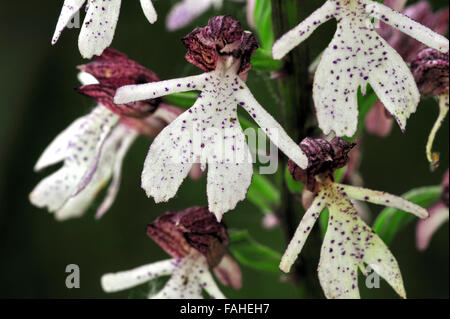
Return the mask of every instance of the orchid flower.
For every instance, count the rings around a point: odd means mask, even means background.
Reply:
[[[421,1],[405,8],[406,0],[386,0],[383,4],[396,11],[400,12],[417,22],[431,29],[435,32],[444,35],[448,27],[449,13],[448,8],[439,11],[435,13],[433,12],[430,4],[426,1]],[[386,24],[381,22],[377,31],[400,55],[406,62],[410,63],[425,46],[413,38],[408,36],[401,31],[393,28]],[[393,119],[386,110],[383,104],[378,100],[369,111],[365,118],[366,130],[372,134],[382,137],[386,137],[390,133],[393,123]]]
[[[424,96],[437,96],[439,107],[439,114],[435,123],[430,133],[426,146],[426,155],[432,169],[433,169],[439,165],[439,154],[431,151],[437,133],[447,115],[449,108],[449,54],[441,53],[432,49],[423,49],[411,63],[411,69],[420,91]]]
[[[310,163],[307,170],[302,169],[290,161],[289,169],[294,179],[304,182],[305,187],[317,194],[310,207],[304,215],[280,262],[280,269],[285,272],[289,271],[303,247],[307,238],[320,214],[325,208],[329,209],[329,222],[321,250],[320,259],[318,269],[319,279],[326,298],[359,298],[358,281],[358,267],[364,272],[366,263],[390,284],[401,297],[406,297],[400,270],[396,260],[388,248],[378,236],[359,216],[351,200],[364,201],[397,208],[411,213],[421,218],[429,217],[427,211],[422,207],[396,196],[383,192],[352,186],[335,183],[333,177],[333,171],[344,166],[348,160],[348,153],[355,144],[345,142],[342,138],[336,138],[330,142],[324,140],[307,138],[299,145],[307,155]]]
[[[203,289],[208,293],[211,298],[224,299],[225,297],[219,289],[209,269],[214,267],[219,279],[225,284],[237,289],[241,286],[241,275],[239,267],[229,256],[225,255],[225,250],[228,243],[228,235],[224,224],[218,222],[205,207],[193,207],[181,212],[168,212],[160,217],[148,226],[148,235],[158,243],[167,252],[174,258],[139,267],[133,270],[103,275],[100,281],[105,292],[114,292],[130,288],[139,285],[156,278],[170,275],[171,277],[162,290],[155,295],[148,295],[152,299],[203,299]]]
[[[443,224],[449,220],[449,171],[447,171],[444,176],[442,183],[442,193],[441,200],[436,204],[430,208],[430,217],[424,220],[420,220],[417,226],[416,231],[416,244],[419,250],[424,250],[428,248],[430,242],[433,235]]]
[[[62,32],[68,25],[72,19],[81,9],[86,2],[86,14],[79,37],[78,44],[81,55],[85,58],[91,58],[95,55],[101,55],[104,50],[109,47],[112,42],[119,16],[121,4],[121,0],[111,0],[107,1],[95,0],[65,0],[58,21],[52,40],[52,45],[57,42]],[[157,19],[157,14],[151,0],[140,0],[141,6],[148,21],[153,24]]]
[[[407,120],[411,114],[415,112],[420,98],[419,92],[409,69],[398,53],[383,39],[378,35],[370,19],[375,18],[398,29],[428,46],[442,52],[449,52],[449,42],[446,38],[405,16],[377,2],[368,0],[329,0],[304,21],[280,38],[274,45],[272,50],[274,59],[280,59],[295,47],[309,37],[318,26],[334,17],[338,22],[336,34],[323,55],[315,74],[313,93],[317,116],[320,128],[327,134],[333,130],[337,136],[352,136],[356,131],[358,122],[357,118],[358,112],[357,95],[358,87],[365,95],[367,83],[371,86],[383,104],[397,121],[401,129],[405,130]]]
[[[173,6],[167,17],[166,22],[166,28],[170,31],[175,31],[185,27],[192,23],[194,20],[206,12],[211,8],[218,10],[223,6],[223,0],[182,0]],[[252,2],[254,0],[250,0],[248,6],[248,10],[254,9]],[[237,2],[244,2],[248,0],[231,0]],[[248,18],[251,16],[249,14]]]
[[[207,190],[209,209],[220,220],[224,213],[234,208],[238,202],[244,199],[251,181],[253,172],[251,155],[237,117],[237,105],[243,107],[276,145],[299,166],[306,167],[307,163],[306,157],[276,121],[256,100],[243,80],[251,67],[250,58],[257,46],[254,36],[250,33],[244,32],[239,23],[229,16],[218,16],[210,19],[208,25],[203,28],[197,28],[183,39],[185,45],[188,49],[186,59],[207,73],[198,75],[152,83],[122,87],[116,92],[115,103],[119,104],[159,97],[178,92],[197,90],[201,92],[195,104],[161,132],[152,143],[144,165],[142,176],[142,186],[148,196],[152,196],[156,202],[165,202],[175,196],[179,187],[194,163],[200,162],[204,170],[208,163]]]
[[[78,92],[97,98],[98,104],[89,114],[76,120],[53,141],[42,154],[35,167],[36,171],[60,162],[65,163],[60,169],[40,182],[31,193],[30,199],[33,204],[39,207],[47,207],[50,212],[55,212],[55,217],[60,220],[81,216],[88,208],[102,188],[112,179],[105,198],[97,212],[97,217],[101,217],[112,205],[119,189],[123,160],[128,150],[139,134],[144,134],[154,136],[169,122],[175,118],[167,115],[173,113],[169,106],[162,106],[153,114],[159,102],[155,99],[136,104],[124,105],[113,105],[112,100],[117,86],[129,83],[136,83],[142,79],[146,81],[157,80],[156,75],[129,59],[121,53],[108,48],[96,61],[80,67],[83,71],[79,77],[83,85]],[[135,118],[140,115],[144,118]]]

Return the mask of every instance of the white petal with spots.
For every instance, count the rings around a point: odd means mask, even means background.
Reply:
[[[106,140],[101,152],[100,158],[95,172],[86,187],[78,194],[70,198],[64,205],[64,206],[55,213],[56,220],[65,220],[69,218],[79,217],[88,209],[97,195],[107,184],[113,175],[113,180],[108,188],[108,192],[97,214],[97,218],[101,217],[110,207],[114,201],[119,188],[121,171],[123,159],[131,144],[135,139],[138,134],[125,126],[119,124],[114,129],[110,135]]]
[[[115,292],[131,288],[144,283],[153,279],[171,274],[180,267],[180,263],[178,260],[171,259],[167,260],[161,261],[139,267],[131,270],[114,273],[104,274],[101,279],[101,283],[102,287],[105,292]]]
[[[280,269],[285,272],[289,272],[291,268],[301,251],[315,223],[321,212],[325,207],[326,201],[322,194],[319,193],[314,200],[310,207],[305,213],[295,233],[282,257],[280,264]]]
[[[334,17],[333,16],[336,11],[336,7],[333,2],[327,1],[325,4],[314,12],[307,18],[299,24],[293,29],[288,32],[275,42],[272,48],[272,54],[274,59],[281,59],[289,52],[298,45],[310,36],[314,31],[318,27],[323,23]]]
[[[71,128],[71,137],[67,136],[61,140],[65,142],[65,150],[63,144],[59,144],[60,149],[51,147],[49,152],[59,150],[56,154],[64,153],[64,164],[62,168],[40,182],[35,188],[30,195],[30,199],[33,204],[39,207],[47,207],[50,212],[60,209],[69,198],[84,189],[80,185],[87,186],[93,175],[97,167],[103,145],[112,128],[116,125],[119,117],[110,111],[106,107],[99,105],[89,115],[85,116],[83,120],[78,123],[76,128]],[[47,160],[47,163],[54,162],[55,159],[61,159],[61,155],[55,155],[53,161]]]
[[[80,118],[76,120],[67,128],[57,136],[45,150],[36,163],[34,169],[35,171],[39,171],[47,167],[57,163],[65,159],[69,155],[70,151],[68,144],[73,136],[79,129],[80,125],[86,121],[87,116]]]
[[[91,58],[95,55],[101,55],[104,49],[110,46],[114,36],[114,34],[119,16],[121,4],[121,0],[110,0],[106,1],[102,0],[89,0],[89,4],[80,34],[78,44],[81,55],[85,58]]]
[[[363,201],[367,201],[376,204],[391,207],[411,213],[415,215],[420,218],[427,218],[428,214],[427,210],[420,206],[402,198],[385,192],[377,191],[372,190],[354,186],[347,185],[337,184],[346,194],[349,198],[358,200]]]
[[[328,198],[330,216],[327,230],[322,247],[318,271],[321,285],[327,298],[359,298],[358,279],[358,268],[366,269],[366,264],[387,281],[402,298],[406,296],[399,267],[394,257],[382,240],[361,220],[351,202],[345,197],[342,188],[337,185],[333,185],[324,192]]]
[[[373,1],[363,0],[361,1],[367,5],[366,10],[372,16],[397,29],[421,42],[427,46],[441,52],[446,53],[449,51],[449,40],[443,36],[435,32],[427,27],[396,11],[380,3]]]
[[[179,264],[173,273],[170,279],[159,293],[154,296],[149,296],[153,299],[203,299],[202,289],[206,290],[211,297],[221,299],[225,298],[218,288],[214,280],[209,272],[208,265],[205,257],[197,252],[193,252],[188,256],[177,261]]]
[[[238,102],[252,117],[257,124],[262,128],[273,144],[277,146],[284,154],[292,160],[299,166],[304,169],[306,169],[308,162],[307,157],[297,144],[290,138],[282,127],[256,100],[251,92],[242,80],[239,79],[240,87],[236,95]]]
[[[175,93],[196,90],[202,90],[204,85],[205,79],[209,77],[213,72],[183,78],[167,80],[163,81],[137,85],[129,85],[119,88],[116,92],[114,100],[115,104],[122,104],[155,98]]]
[[[98,209],[96,214],[96,218],[102,217],[110,208],[114,202],[116,197],[119,190],[121,180],[122,170],[122,166],[124,158],[132,144],[136,140],[138,133],[120,124],[116,129],[116,130],[120,129],[121,138],[115,149],[115,158],[112,169],[112,176],[113,178],[109,187],[106,195],[103,201]],[[99,166],[103,165],[100,161]]]
[[[75,14],[79,12],[81,7],[82,7],[86,0],[65,0],[62,8],[52,40],[52,44],[55,44],[58,40],[61,34],[64,29],[75,15]]]
[[[315,75],[313,93],[320,128],[327,134],[333,131],[339,136],[351,136],[356,132],[358,121],[358,108],[357,97],[358,87],[364,93],[368,83],[370,83],[377,95],[397,121],[403,131],[406,126],[406,121],[415,111],[420,98],[418,90],[411,72],[398,53],[389,46],[376,32],[363,8],[359,5],[357,9],[352,10],[342,7],[336,15],[339,20],[336,33],[322,57]]]
[[[377,95],[389,111],[396,119],[401,129],[405,129],[407,119],[415,112],[420,98],[419,92],[409,69],[401,58],[376,32],[371,20],[372,16],[377,17],[428,45],[448,53],[448,40],[425,27],[383,5],[367,0],[349,0],[345,1],[330,0],[303,22],[276,42],[273,49],[274,58],[280,58],[295,46],[307,38],[314,29],[333,16],[338,21],[337,30],[332,41],[326,50],[317,69],[314,81],[313,95],[320,128],[327,134],[333,131],[339,136],[351,136],[356,132],[358,117],[357,92],[359,87],[364,94],[369,82]]]
[[[301,167],[307,167],[307,160],[305,155],[267,111],[257,102],[245,84],[236,74],[236,69],[231,68],[226,71],[220,70],[184,78],[122,87],[116,92],[115,103],[121,104],[158,97],[178,92],[197,90],[202,91],[195,104],[164,129],[155,139],[149,150],[142,175],[142,185],[148,196],[154,197],[156,202],[167,201],[174,196],[193,164],[200,162],[204,168],[208,166],[208,184],[207,188],[209,208],[220,219],[225,212],[234,208],[238,202],[244,199],[251,181],[252,171],[252,159],[237,117],[237,104],[242,105],[269,136],[273,142]]]

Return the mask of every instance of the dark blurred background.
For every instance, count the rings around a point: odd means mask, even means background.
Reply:
[[[93,208],[84,217],[64,222],[57,222],[52,215],[31,205],[28,200],[28,195],[35,185],[53,169],[40,173],[33,173],[33,166],[43,150],[55,136],[76,118],[88,112],[94,105],[93,101],[76,93],[73,89],[78,86],[76,65],[88,62],[80,57],[77,46],[78,30],[70,29],[64,31],[58,43],[52,48],[50,42],[62,4],[59,0],[41,1],[6,1],[0,10],[0,101],[1,105],[0,126],[0,298],[90,298],[129,297],[129,292],[107,295],[101,289],[99,280],[103,273],[128,269],[168,257],[146,234],[146,224],[167,210],[176,210],[195,205],[206,205],[205,178],[198,181],[185,180],[176,197],[167,204],[155,205],[140,188],[140,174],[150,141],[142,137],[133,146],[124,163],[124,174],[119,195],[112,209],[100,220],[95,220]],[[414,187],[439,184],[443,174],[448,167],[448,117],[438,136],[435,148],[441,152],[442,166],[432,174],[429,170],[424,151],[427,137],[438,111],[436,103],[431,99],[422,101],[417,112],[408,122],[407,134],[402,134],[396,125],[387,139],[364,135],[361,171],[366,187],[401,194]],[[179,39],[192,29],[194,25],[172,34],[165,31],[165,17],[174,0],[154,0],[160,18],[155,25],[148,24],[137,1],[126,0],[123,4],[113,46],[157,73],[162,80],[198,72],[184,60],[185,51]],[[428,250],[420,253],[415,246],[415,222],[399,233],[390,247],[401,268],[408,296],[412,298],[449,298],[449,235],[447,222],[435,235]],[[291,285],[281,280],[281,275],[259,272],[243,266],[244,286],[239,292],[223,287],[224,293],[231,298],[293,298],[297,296]],[[286,244],[280,230],[264,230],[261,226],[261,213],[250,202],[246,201],[239,204],[236,210],[225,215],[225,220],[230,228],[247,229],[256,240],[282,253]],[[260,73],[252,71],[249,76],[249,85],[260,102],[276,116],[276,107]],[[314,57],[325,48],[335,27],[335,22],[330,22],[314,33],[309,42]],[[65,269],[67,264],[78,264],[81,270],[81,289],[67,289],[65,285]],[[395,298],[395,292],[383,281],[381,289],[361,289],[364,298]],[[225,5],[221,13],[230,13],[246,25],[244,5],[225,1]],[[204,26],[208,17],[219,13],[212,10],[195,23]],[[448,4],[445,0],[431,1],[435,10]],[[373,218],[382,209],[372,205]]]

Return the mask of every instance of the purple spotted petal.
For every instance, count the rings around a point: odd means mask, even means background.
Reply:
[[[357,101],[357,92],[360,87],[364,94],[368,83],[370,84],[381,101],[397,121],[401,129],[405,130],[406,122],[410,115],[415,112],[420,96],[410,71],[402,59],[376,32],[371,21],[373,16],[411,36],[431,47],[444,52],[448,52],[448,40],[444,37],[379,3],[368,0],[356,0],[345,2],[334,0],[328,0],[325,4],[295,28],[287,33],[273,45],[273,56],[278,59],[282,57],[294,47],[303,41],[322,23],[332,18],[337,18],[338,24],[336,34],[322,57],[315,76],[314,85],[314,99],[320,128],[327,134],[333,130],[338,136],[351,136],[356,132],[358,108]]]
[[[323,190],[320,195],[327,196],[330,214],[327,230],[322,247],[318,271],[321,285],[327,298],[339,299],[359,298],[358,279],[358,267],[365,271],[367,265],[387,281],[402,298],[406,297],[400,270],[394,257],[382,240],[361,220],[351,202],[347,199],[338,186],[331,185]]]
[[[81,120],[76,122],[76,127],[72,126],[60,136],[51,145],[44,153],[42,157],[38,162],[37,167],[38,168],[55,163],[60,160],[64,159],[64,164],[62,168],[40,182],[35,188],[30,195],[30,199],[33,204],[39,207],[47,207],[49,211],[53,212],[61,208],[68,199],[83,190],[92,178],[97,167],[103,145],[111,130],[116,124],[119,117],[103,106],[99,105],[88,115]]]

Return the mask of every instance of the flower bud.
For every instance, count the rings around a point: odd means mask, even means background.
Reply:
[[[240,60],[240,65],[238,70],[238,74],[249,72],[251,65],[250,60],[251,56],[258,47],[256,40],[253,34],[244,31],[239,22],[235,20],[230,16],[217,16],[210,19],[207,26],[201,28],[197,27],[190,33],[182,39],[183,42],[188,51],[186,55],[186,60],[203,70],[208,72],[216,69],[219,60],[225,57],[231,57]]]
[[[129,58],[125,54],[109,48],[104,51],[102,55],[97,57],[95,61],[84,65],[79,66],[79,69],[90,74],[96,78],[99,84],[85,85],[78,89],[79,93],[93,98],[110,109],[113,112],[121,116],[134,117],[140,118],[145,117],[153,113],[160,103],[160,99],[152,99],[121,105],[117,105],[113,103],[115,93],[118,88],[126,85],[137,84],[159,81],[158,77],[153,73]]]
[[[433,96],[437,96],[443,93],[448,93],[449,89],[449,53],[442,53],[433,49],[424,49],[418,53],[418,54],[411,64],[411,69],[420,92],[422,95]]]
[[[315,177],[322,174],[333,179],[333,172],[337,169],[344,167],[347,163],[349,159],[348,154],[356,144],[347,142],[338,136],[329,142],[321,138],[305,138],[300,144],[300,148],[306,155],[308,159],[308,169],[302,169],[296,165],[293,161],[289,160],[288,167],[291,174],[296,181],[301,181],[310,192],[317,192],[319,186]]]
[[[203,254],[206,258],[210,267],[214,267],[219,264],[226,251],[229,241],[226,225],[222,222],[218,223],[215,217],[206,207],[192,207],[183,211],[177,212],[167,212],[148,225],[147,234],[155,241],[170,255],[175,258],[182,258],[188,255],[194,249]]]

